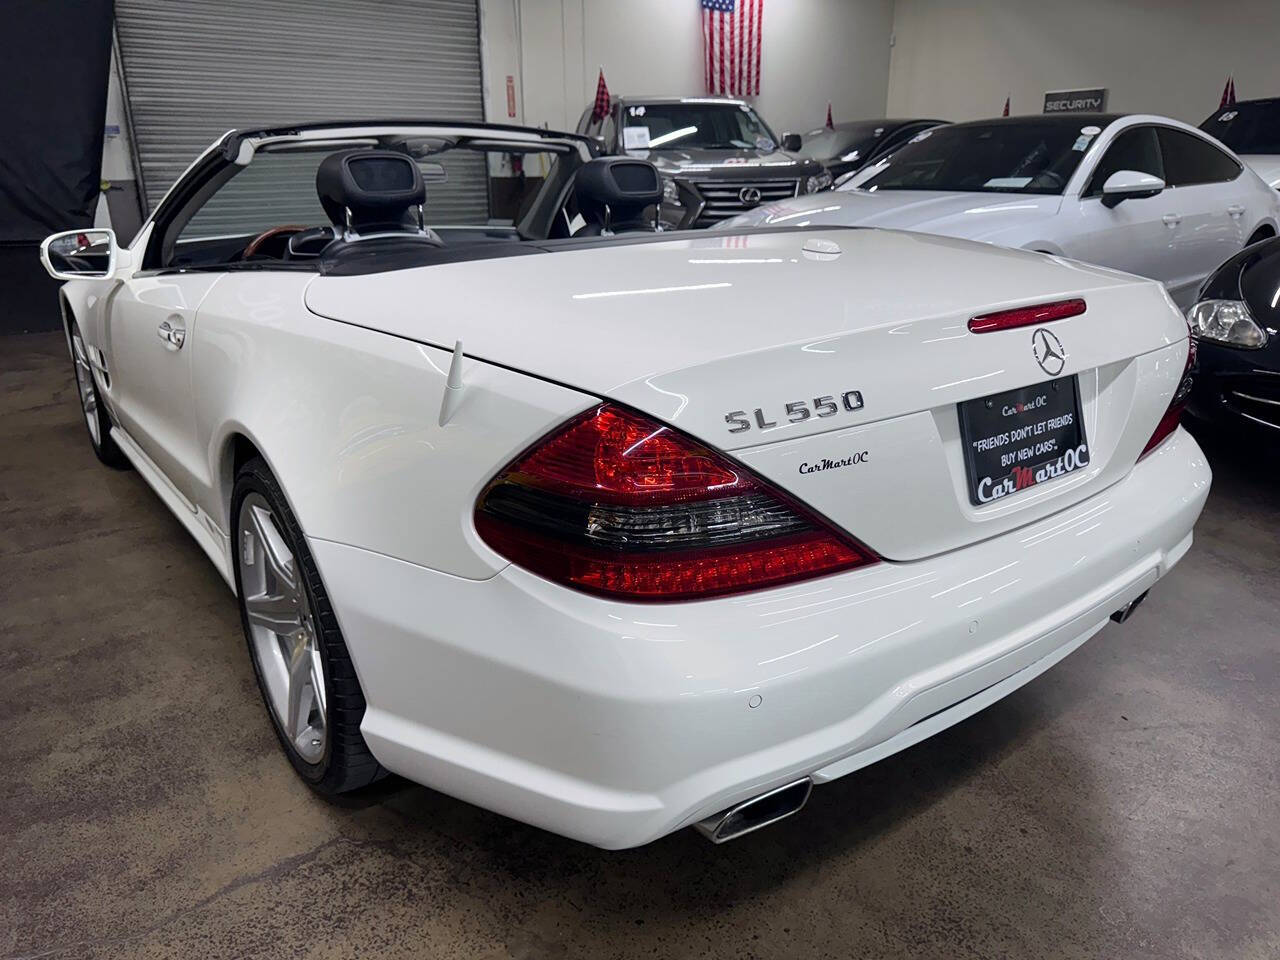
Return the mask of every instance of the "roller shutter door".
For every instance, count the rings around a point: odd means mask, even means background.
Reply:
[[[228,129],[338,120],[418,118],[473,121],[483,119],[477,0],[344,0],[332,3],[309,0],[219,0],[215,3],[186,0],[115,0],[118,41],[148,208],[154,208],[174,180],[207,145]],[[476,197],[484,196],[484,162],[448,164],[448,185],[430,191],[429,207],[436,222],[474,221]],[[313,192],[297,201],[311,210],[316,206]],[[227,229],[235,229],[235,212],[227,213]]]

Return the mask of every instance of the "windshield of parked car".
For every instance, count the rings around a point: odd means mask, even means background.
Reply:
[[[1095,125],[1033,120],[1021,121],[998,121],[940,127],[920,133],[889,159],[880,172],[861,183],[857,189],[872,190],[960,191],[1033,194],[1060,194],[1101,128]]]
[[[1256,102],[1235,104],[1220,110],[1202,123],[1200,128],[1216,138],[1238,154],[1280,154],[1280,99]]]
[[[673,150],[693,148],[714,150],[775,149],[777,142],[771,130],[748,105],[699,102],[673,103],[627,103],[623,108],[622,149],[627,150]]]
[[[834,129],[824,128],[812,131],[805,136],[802,151],[803,155],[819,161],[834,160],[853,162],[865,159],[885,137],[893,132],[893,128],[887,127],[884,121],[872,121],[842,125]]]

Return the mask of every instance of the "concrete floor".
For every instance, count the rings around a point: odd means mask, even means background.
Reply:
[[[606,854],[400,782],[345,807],[323,803],[296,780],[272,736],[253,679],[233,599],[203,555],[135,474],[111,472],[92,459],[61,339],[42,335],[0,339],[0,741],[0,949],[2,957],[565,957],[1274,958],[1280,955],[1280,586],[1280,460],[1251,467],[1245,445],[1214,445],[1215,486],[1191,553],[1127,626],[1110,626],[1062,664],[1006,700],[932,740],[816,792],[802,815],[735,844],[714,848],[688,830],[638,850]]]

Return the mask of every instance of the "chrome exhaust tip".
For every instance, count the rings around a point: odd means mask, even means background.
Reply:
[[[1118,624],[1122,624],[1128,620],[1148,595],[1149,591],[1144,591],[1142,594],[1118,610],[1112,613],[1110,619]]]
[[[796,813],[803,808],[809,797],[812,787],[811,778],[805,777],[759,795],[695,823],[694,828],[713,843],[718,844],[732,840],[777,822]]]

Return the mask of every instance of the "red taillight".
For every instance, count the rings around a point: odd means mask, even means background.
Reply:
[[[1083,314],[1087,308],[1084,299],[1072,299],[1000,311],[973,317],[968,321],[968,329],[974,333],[984,333],[1040,324]]]
[[[733,490],[741,492],[754,486],[737,468],[709,450],[699,447],[668,428],[618,408],[606,405],[585,413],[548,438],[508,470],[508,474],[518,473],[526,484],[568,495],[617,504],[671,503],[705,494],[709,490]]]
[[[1139,460],[1151,452],[1173,433],[1177,428],[1191,393],[1193,382],[1191,372],[1195,362],[1197,349],[1197,341],[1192,337],[1189,342],[1187,359],[1185,363],[1183,373],[1170,405],[1159,421],[1155,430],[1140,455]]]
[[[478,500],[475,516],[476,530],[489,545],[513,561],[550,580],[619,599],[656,601],[693,599],[765,587],[840,571],[875,561],[876,557],[735,463],[673,429],[620,407],[604,404],[570,421],[514,462],[489,484]]]

